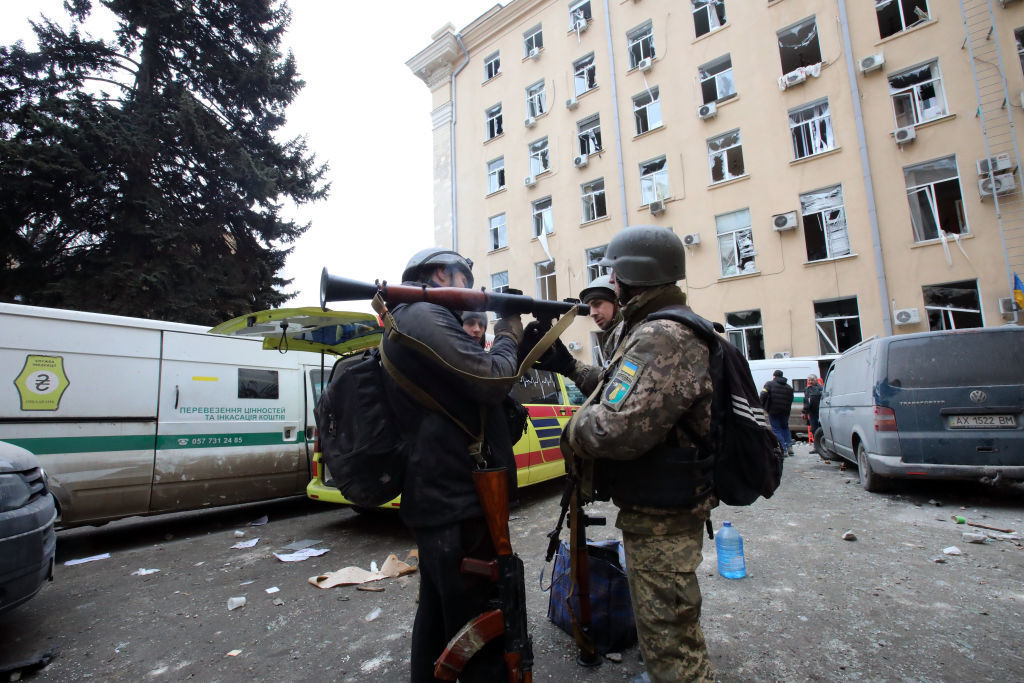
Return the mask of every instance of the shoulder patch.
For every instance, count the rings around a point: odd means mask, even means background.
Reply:
[[[602,394],[602,404],[614,410],[619,410],[631,392],[644,369],[645,364],[625,355],[617,367]]]

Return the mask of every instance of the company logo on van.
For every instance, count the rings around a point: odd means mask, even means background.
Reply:
[[[987,401],[987,395],[984,391],[980,390],[973,390],[969,395],[970,400],[975,403],[982,403]]]

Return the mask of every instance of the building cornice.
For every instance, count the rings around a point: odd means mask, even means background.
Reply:
[[[454,69],[453,65],[462,54],[453,33],[449,29],[428,46],[405,63],[410,68],[416,76],[423,80],[432,92],[449,81]]]
[[[524,18],[535,14],[543,6],[552,4],[553,0],[514,0],[503,6],[497,5],[464,28],[461,32],[464,42],[471,53],[479,46],[485,44],[497,36],[522,23]]]

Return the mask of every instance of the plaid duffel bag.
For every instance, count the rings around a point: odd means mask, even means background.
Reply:
[[[629,589],[622,558],[620,541],[588,542],[587,548],[590,561],[591,633],[598,653],[620,652],[638,643]],[[574,594],[570,597],[571,587],[569,546],[567,542],[561,541],[553,566],[548,609],[548,618],[569,635],[573,635],[573,620],[570,611],[578,613],[578,597]]]

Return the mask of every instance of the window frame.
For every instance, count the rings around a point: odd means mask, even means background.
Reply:
[[[596,72],[596,60],[595,53],[592,52],[573,62],[573,80],[574,94],[577,98],[583,94],[597,87]],[[581,80],[590,85],[580,91],[579,86]]]
[[[509,281],[509,275],[507,270],[491,274],[491,292],[501,293],[505,292],[510,288]],[[495,284],[500,282],[502,284]]]
[[[736,96],[735,80],[731,58],[731,53],[727,53],[698,66],[698,79],[701,92],[702,103],[707,104],[730,99]],[[713,81],[716,97],[708,99],[704,84]],[[721,94],[720,79],[732,87],[731,91]],[[710,71],[723,63],[727,63],[726,67],[718,71]],[[720,78],[728,74],[727,80]]]
[[[557,286],[555,262],[553,259],[534,263],[535,269],[535,281],[537,297],[541,299],[552,300],[557,300]],[[549,268],[551,272],[541,272]]]
[[[827,97],[802,105],[793,108],[787,111],[794,154],[794,160],[806,159],[835,149],[835,136],[831,116],[831,110]],[[811,110],[811,118],[794,122],[794,117]],[[801,146],[805,149],[821,148],[801,155],[800,150]],[[824,106],[824,112],[820,113],[813,111]],[[823,137],[825,146],[821,146],[816,140],[821,141]],[[824,131],[820,130],[822,124],[826,127]]]
[[[727,21],[725,14],[725,0],[691,0],[691,8],[694,24],[695,38],[710,34],[720,29],[726,25]],[[706,15],[703,23],[707,25],[706,29],[702,31],[701,26],[698,22],[698,14],[703,12]],[[714,5],[714,11],[712,11],[712,5]],[[721,13],[717,10],[721,7]]]
[[[526,87],[525,91],[526,95],[526,116],[536,118],[541,116],[547,112],[546,101],[546,79],[542,79]]]
[[[930,331],[950,330],[979,328],[984,326],[984,320],[979,287],[976,279],[926,285],[922,285],[922,293]],[[959,289],[973,293],[975,308],[967,308],[933,303],[929,304],[929,294],[936,298],[941,296],[938,291],[929,291],[941,289]],[[976,317],[976,320],[964,319],[969,316]],[[975,324],[956,324],[963,323],[977,323]],[[973,287],[964,287],[969,284]],[[934,316],[939,316],[937,321]]]
[[[639,163],[640,180],[642,204],[647,205],[655,201],[662,201],[670,197],[670,188],[668,180],[667,155],[662,155]],[[657,169],[649,170],[646,174],[644,170],[645,167],[661,163]],[[664,195],[659,191],[659,187],[665,187]]]
[[[909,0],[913,5],[924,4],[925,18],[920,18],[914,13],[915,20],[908,24],[903,5],[903,0],[891,0],[889,3],[884,0],[875,0],[876,22],[878,26],[880,39],[884,39],[904,32],[931,19],[931,15],[928,5],[927,0]],[[883,9],[887,6],[895,2],[899,10],[899,21],[901,28],[887,33],[883,34],[882,23],[882,18],[879,14],[879,3],[885,3],[882,7]]]
[[[596,154],[603,150],[600,117],[600,113],[595,113],[577,121],[577,145],[580,155],[588,155]]]
[[[887,75],[890,102],[894,116],[894,120],[897,128],[919,125],[949,115],[949,105],[944,91],[938,57],[911,67]],[[899,88],[893,86],[893,79],[908,75],[925,68],[930,68],[930,79]],[[934,89],[935,98],[941,106],[924,108],[921,93],[921,89],[930,86]],[[909,101],[910,105],[909,111],[913,113],[913,121],[901,123],[901,114],[897,106],[897,98]],[[935,110],[932,114],[925,118],[925,112]],[[902,113],[906,114],[907,108]]]
[[[715,229],[718,246],[721,278],[733,277],[752,274],[757,272],[756,261],[757,252],[754,246],[750,209],[747,207],[715,216]],[[733,217],[742,218],[742,214],[746,214],[746,221],[745,225],[738,223],[735,227],[723,225],[724,221]],[[727,260],[726,255],[727,247],[729,252]],[[748,270],[747,263],[752,266]],[[746,243],[740,243],[745,238]]]
[[[1016,48],[1021,68],[1022,74],[1024,74],[1024,26],[1014,29],[1014,35],[1016,43]]]
[[[634,119],[634,129],[637,136],[663,127],[664,123],[661,113],[660,91],[658,86],[652,86],[632,98]],[[655,111],[657,115],[657,124],[651,125],[651,111]],[[641,129],[641,112],[647,128]],[[642,105],[637,102],[643,98],[648,98],[648,102]]]
[[[587,277],[587,284],[589,285],[596,279],[611,272],[611,268],[607,266],[600,266],[599,263],[604,257],[607,251],[608,243],[598,246],[585,249],[584,259]]]
[[[813,302],[814,317],[819,351],[820,355],[831,355],[840,354],[863,340],[863,331],[859,315],[859,304],[856,296],[817,301]],[[856,311],[856,315],[819,315],[819,307],[824,307],[833,304],[841,304],[852,301]],[[850,340],[848,344],[840,348],[841,341],[836,323],[840,321],[845,321],[844,327],[848,327],[851,320],[856,321],[857,335],[856,341]],[[831,327],[831,337],[822,326]],[[830,348],[822,346],[823,341],[829,342]]]
[[[727,337],[741,352],[747,360],[762,360],[766,358],[764,339],[763,317],[760,309],[750,309],[742,311],[726,312],[725,317],[725,329]],[[730,322],[730,316],[742,316],[748,314],[756,314],[757,322],[749,324],[736,324],[736,322]],[[751,346],[752,342],[756,342],[758,354],[753,352]]]
[[[500,51],[496,51],[484,58],[485,83],[500,75]],[[493,74],[491,67],[494,63]]]
[[[968,235],[970,231],[963,203],[963,190],[956,155],[954,154],[906,166],[903,168],[911,220],[912,234],[915,244],[940,239],[939,229],[951,234]],[[953,199],[953,209],[956,213],[957,225],[959,232],[953,233],[943,227],[943,219],[948,217],[944,211],[940,212],[940,203],[936,191],[936,186],[955,182],[959,195],[959,199]],[[929,165],[947,161],[951,161],[955,176],[935,180],[911,186],[908,174],[917,171],[921,171]],[[911,196],[923,192],[928,202],[929,214],[934,224],[935,236],[928,236],[928,230],[931,226],[919,224]],[[944,207],[947,201],[942,201]],[[945,225],[950,225],[948,219]]]
[[[544,231],[548,236],[554,233],[553,210],[553,206],[552,195],[535,200],[531,204],[531,229],[533,238],[539,238],[541,234],[541,227],[547,228]]]
[[[604,177],[601,177],[589,182],[581,184],[581,224],[589,223],[607,217],[607,204]]]
[[[575,0],[569,6],[568,14],[569,22],[569,30],[572,31],[576,30],[576,23],[579,19],[583,20],[584,24],[588,24],[592,19],[592,10],[590,0]],[[576,14],[580,11],[580,17]]]
[[[817,24],[816,15],[811,15],[776,31],[777,42],[780,58],[780,65],[784,75],[800,68],[822,63],[823,59],[821,49],[820,30]],[[818,61],[807,61],[800,52],[796,52],[789,60],[783,52],[784,47],[782,43],[784,34],[797,31],[808,23],[814,26],[814,41],[816,45]],[[789,61],[791,68],[786,68]],[[796,63],[794,62],[806,62],[807,63]],[[786,49],[792,49],[787,46]]]
[[[528,144],[528,156],[530,165],[531,175],[535,177],[550,170],[550,148],[548,138],[549,137],[545,136],[535,141]]]
[[[709,168],[711,176],[711,184],[717,184],[743,177],[747,175],[742,152],[742,139],[739,127],[707,139],[707,145]],[[712,145],[718,141],[724,141],[731,135],[736,135],[736,143],[717,149],[712,149]],[[722,163],[723,178],[715,180],[715,161],[720,158]],[[733,173],[730,167],[737,158],[740,168],[738,173]]]
[[[524,48],[523,59],[529,58],[531,49],[535,47],[539,50],[543,50],[543,35],[542,24],[537,24],[523,33],[523,42]]]
[[[841,183],[805,192],[799,195],[801,210],[801,222],[804,232],[804,237],[808,263],[814,263],[832,260],[852,254],[852,247],[850,241],[849,227],[845,212],[845,197]],[[824,193],[829,193],[838,190],[838,204],[823,206],[820,210],[808,211],[805,207],[805,198]],[[820,258],[811,258],[811,243],[808,241],[812,228],[821,232],[821,242],[825,247],[825,256]],[[842,238],[845,242],[845,252],[841,253],[842,249],[834,247],[834,243],[841,244],[839,240],[830,234],[829,223],[836,223],[842,222]],[[837,210],[838,216],[830,220],[826,218],[825,213]]]
[[[503,133],[503,122],[502,103],[500,102],[485,110],[485,132],[486,140],[491,140],[501,136]]]
[[[492,194],[506,187],[504,157],[501,156],[487,162],[487,194]]]
[[[628,31],[626,35],[629,70],[637,69],[640,61],[645,58],[654,59],[656,55],[652,19],[647,21]],[[634,55],[634,47],[638,48]]]
[[[504,248],[508,246],[507,227],[507,215],[503,212],[492,216],[488,220],[488,234],[490,246],[490,251],[494,251]]]

